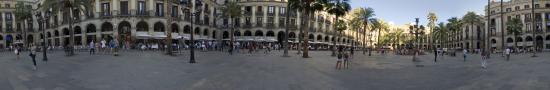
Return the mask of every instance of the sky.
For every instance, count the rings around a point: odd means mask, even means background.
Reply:
[[[460,18],[469,11],[473,11],[479,14],[484,15],[484,8],[487,3],[487,0],[351,0],[350,5],[351,3],[352,8],[366,7],[370,7],[374,9],[376,15],[375,18],[380,18],[390,23],[397,25],[402,25],[413,22],[415,18],[420,18],[420,24],[426,24],[428,20],[426,20],[428,12],[435,12],[438,18],[438,22],[445,22],[452,17],[456,17]]]

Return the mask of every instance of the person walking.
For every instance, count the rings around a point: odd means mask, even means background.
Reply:
[[[339,49],[337,53],[337,57],[336,68],[338,70],[342,69],[341,68],[342,61],[343,55],[341,51],[341,49]]]
[[[434,49],[434,62],[437,63],[438,49],[436,49],[438,48]]]
[[[36,50],[37,50],[36,46],[35,46],[31,44],[30,54],[29,55],[31,58],[33,62],[33,70],[37,70],[37,66],[35,58],[36,58]]]
[[[16,56],[16,60],[19,60],[20,56],[20,51],[18,47],[17,46],[14,50],[14,52]]]
[[[463,52],[464,62],[466,62],[467,55],[468,51],[465,49],[463,49]]]
[[[90,51],[89,50],[90,55],[96,54],[95,53],[95,42],[93,40],[89,43]]]
[[[487,63],[487,55],[488,53],[487,52],[483,50],[482,52],[481,50],[481,67],[484,69],[486,69]]]
[[[506,56],[506,60],[509,61],[510,59],[510,52],[511,52],[510,48],[507,48],[505,51]]]

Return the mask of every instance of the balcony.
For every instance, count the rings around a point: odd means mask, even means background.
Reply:
[[[282,28],[286,27],[284,22],[279,22],[279,27],[284,27]]]
[[[256,23],[256,27],[263,27],[263,23]]]
[[[149,12],[144,10],[135,10],[136,16],[149,16]]]
[[[287,14],[285,13],[279,13],[279,16],[284,17],[286,17]]]
[[[267,13],[268,16],[275,16],[275,13],[273,12],[271,13]]]
[[[252,28],[253,24],[251,23],[245,23],[243,26],[243,28]]]
[[[274,23],[267,23],[266,26],[266,28],[271,29],[277,28],[276,27]]]
[[[248,11],[245,11],[243,15],[243,16],[247,17],[245,16],[251,17],[252,16],[252,12]]]
[[[263,16],[263,11],[258,11],[255,13],[257,17],[259,16]]]
[[[100,12],[100,16],[103,18],[108,18],[112,17],[111,12],[109,11],[105,12]]]

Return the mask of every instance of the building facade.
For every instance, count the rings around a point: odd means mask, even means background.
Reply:
[[[287,0],[237,0],[245,12],[241,18],[236,18],[238,23],[231,23],[229,19],[220,17],[221,13],[220,9],[227,0],[202,0],[202,7],[196,7],[193,4],[191,9],[182,9],[183,6],[179,4],[179,0],[93,0],[90,4],[94,7],[87,13],[75,13],[73,22],[74,40],[74,44],[78,46],[84,46],[93,41],[108,40],[106,41],[117,39],[121,45],[131,47],[139,43],[163,43],[167,37],[172,37],[176,43],[182,42],[188,40],[192,32],[196,40],[207,40],[218,41],[229,40],[229,26],[235,26],[235,31],[234,35],[237,41],[276,42],[282,42],[286,25],[290,27],[289,34],[289,41],[297,42],[299,38],[299,28],[302,21],[300,12],[292,11],[287,11]],[[52,13],[44,23],[36,22],[38,18],[35,14],[46,15],[46,11],[40,7],[45,0],[29,0],[34,10],[32,20],[27,20],[20,22],[13,21],[13,17],[18,17],[12,14],[16,0],[0,0],[2,4],[0,8],[0,25],[1,30],[0,35],[0,48],[10,46],[19,40],[29,43],[42,43],[42,36],[46,36],[46,44],[50,46],[65,46],[69,44],[70,38],[70,32],[68,19],[66,17],[67,13]],[[320,12],[310,19],[313,28],[307,36],[313,44],[327,44],[333,41],[343,45],[350,45],[354,39],[352,34],[336,33],[333,29],[334,16],[328,14],[324,12]],[[288,25],[284,24],[287,14],[290,14],[290,21]],[[45,27],[45,33],[41,32],[40,23]],[[340,34],[344,35],[342,38],[335,36]],[[197,12],[191,17],[190,12]],[[191,28],[191,21],[193,20],[193,28]],[[197,2],[194,0],[189,0],[193,3]],[[196,11],[200,8],[200,12]],[[21,30],[25,29],[29,31]]]
[[[512,1],[502,2],[502,8],[501,6],[501,2],[491,2],[490,12],[485,12],[490,14],[489,26],[491,33],[491,46],[493,49],[502,51],[502,49],[506,48],[510,48],[514,47],[514,43],[518,42],[517,49],[533,49],[533,46],[536,46],[538,50],[550,50],[550,0],[535,0],[535,5],[533,6],[530,0],[510,0]],[[518,18],[522,20],[523,26],[521,32],[521,34],[516,37],[513,34],[509,33],[506,27],[506,22],[514,18]],[[531,10],[534,8],[535,10],[534,16]],[[535,24],[535,27],[531,26]],[[534,20],[534,23],[531,21]]]

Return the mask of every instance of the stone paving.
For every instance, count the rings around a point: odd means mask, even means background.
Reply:
[[[231,55],[220,52],[196,52],[197,64],[188,64],[188,51],[178,56],[167,56],[159,52],[148,51],[144,52],[134,51],[132,52],[121,52],[121,56],[102,55],[89,55],[83,52],[71,57],[65,57],[63,52],[54,52],[48,56],[49,62],[41,62],[41,54],[38,55],[38,70],[32,71],[32,62],[25,51],[21,56],[22,60],[15,60],[13,53],[5,52],[0,52],[0,90],[546,90],[550,89],[550,75],[548,71],[550,64],[549,53],[540,53],[538,58],[530,58],[531,54],[513,55],[510,62],[495,54],[489,61],[488,69],[481,69],[478,55],[470,55],[467,61],[463,62],[462,57],[440,57],[438,62],[434,64],[432,55],[418,56],[422,62],[411,62],[411,56],[402,56],[390,54],[368,56],[358,52],[354,56],[351,68],[343,70],[334,70],[335,58],[329,56],[331,52],[323,51],[314,51],[310,54],[312,58],[302,58],[293,52],[291,57],[281,57],[282,51],[275,51],[265,55],[261,52],[253,54],[237,54]],[[415,67],[418,65],[424,65],[424,67]]]

